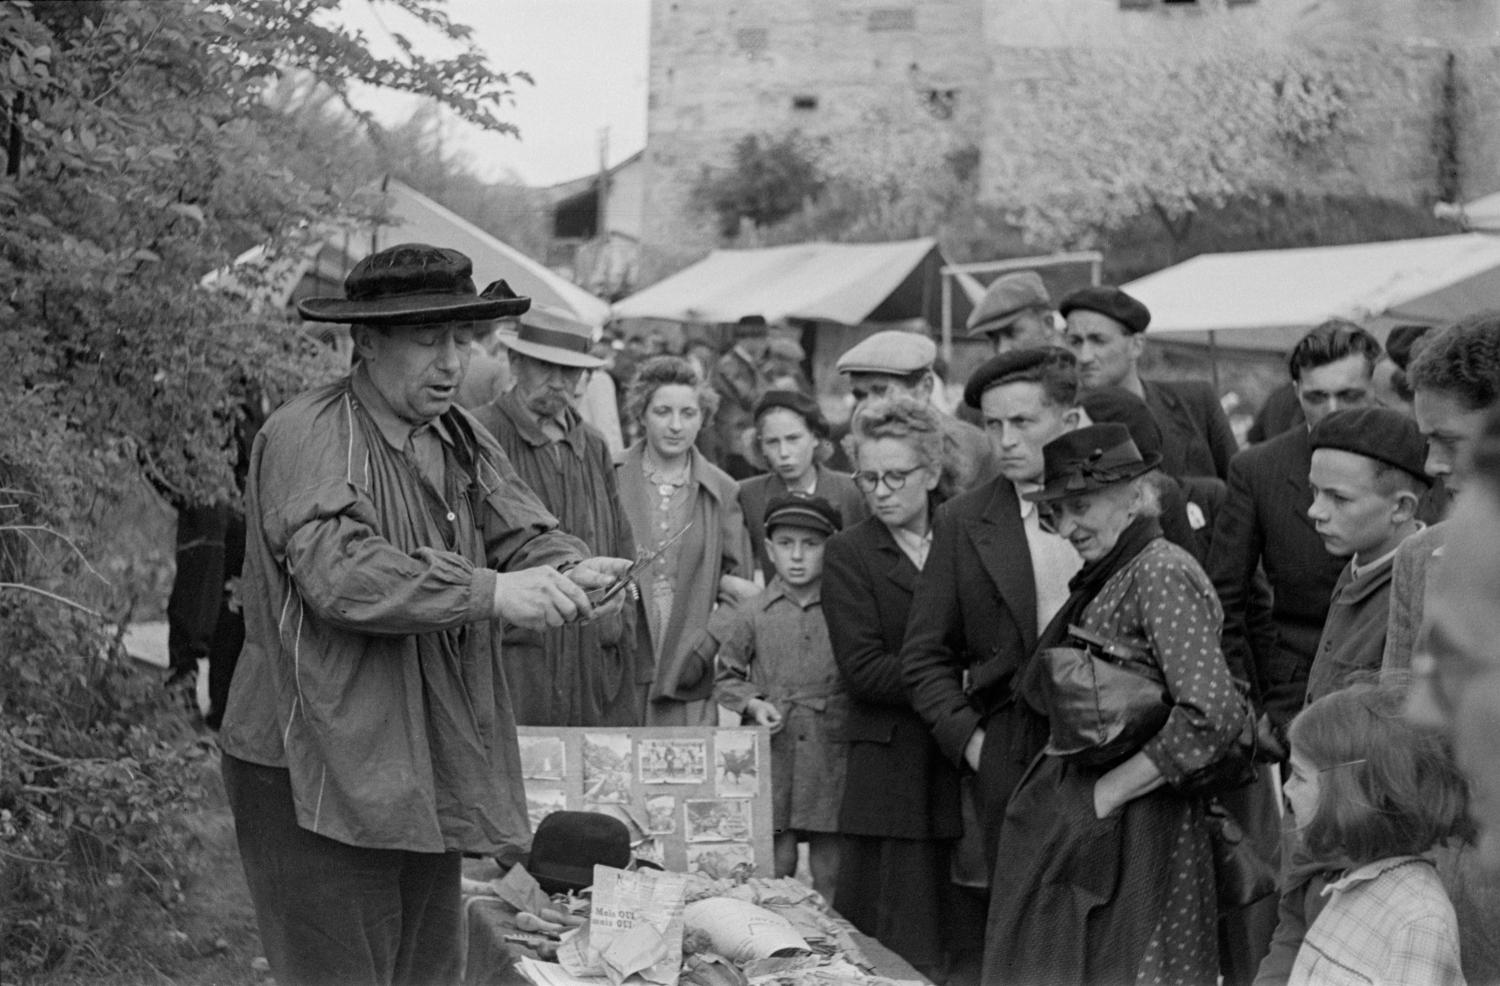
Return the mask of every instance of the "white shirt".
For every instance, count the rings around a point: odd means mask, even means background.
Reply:
[[[1069,541],[1059,535],[1041,530],[1039,514],[1035,503],[1024,499],[1024,494],[1041,489],[1040,483],[1017,483],[1016,488],[1020,501],[1020,512],[1031,558],[1037,605],[1037,631],[1044,629],[1061,609],[1069,595],[1068,582],[1082,567],[1083,561]]]

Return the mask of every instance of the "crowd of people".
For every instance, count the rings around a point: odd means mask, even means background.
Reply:
[[[1472,863],[1500,864],[1500,686],[1490,671],[1500,605],[1500,313],[1402,334],[1400,365],[1360,326],[1336,320],[1312,328],[1287,357],[1295,408],[1242,451],[1211,387],[1141,378],[1150,311],[1118,287],[1087,287],[1054,303],[1035,273],[1007,274],[992,285],[967,324],[995,353],[967,378],[958,415],[934,402],[936,346],[921,332],[876,331],[837,359],[856,404],[842,436],[763,319],[741,319],[727,352],[627,353],[610,366],[622,436],[618,450],[584,416],[590,384],[607,370],[589,326],[516,297],[500,283],[476,292],[467,257],[412,243],[361,260],[340,298],[303,301],[305,319],[351,324],[357,362],[347,377],[271,412],[248,454],[242,649],[222,717],[224,773],[263,941],[278,982],[456,982],[459,957],[459,856],[524,846],[528,833],[514,727],[755,723],[771,730],[776,875],[791,874],[804,841],[813,881],[840,913],[933,979],[1004,984],[1500,983],[1500,886]],[[464,384],[482,328],[505,318],[506,386]]]

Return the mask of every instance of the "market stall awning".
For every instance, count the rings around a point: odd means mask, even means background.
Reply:
[[[659,318],[684,322],[729,323],[748,315],[760,315],[773,323],[790,318],[826,321],[848,325],[925,318],[930,326],[939,324],[941,256],[935,239],[925,239],[873,244],[812,243],[744,250],[716,250],[697,263],[615,304],[614,315],[623,318]],[[968,313],[969,298],[958,299],[965,308],[957,316],[960,325]]]
[[[398,180],[389,179],[386,186],[391,223],[378,228],[375,233],[376,250],[404,242],[420,242],[456,249],[471,257],[476,285],[480,288],[494,280],[504,278],[518,294],[529,297],[535,302],[566,310],[582,321],[595,326],[602,325],[609,315],[609,305],[542,264]]]
[[[404,242],[418,242],[460,250],[472,260],[475,285],[480,288],[497,279],[505,279],[516,292],[536,302],[564,310],[590,325],[601,326],[610,313],[608,304],[543,265],[396,179],[387,179],[385,188],[388,222],[354,236],[335,231],[313,234],[306,246],[271,256],[260,245],[241,254],[230,267],[209,273],[203,280],[204,286],[227,290],[278,310],[285,307],[290,299],[342,291],[342,279],[357,261],[369,253]]]
[[[1123,285],[1124,289],[1147,305],[1153,313],[1147,336],[1164,340],[1283,352],[1289,349],[1308,329],[1334,316],[1362,324],[1382,339],[1391,326],[1404,323],[1441,324],[1480,310],[1500,309],[1500,238],[1479,232],[1459,235],[1341,246],[1202,255]]]

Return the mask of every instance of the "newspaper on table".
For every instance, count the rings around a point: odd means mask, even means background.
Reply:
[[[653,870],[627,871],[600,865],[595,865],[590,920],[583,931],[567,939],[559,949],[558,959],[569,974],[580,977],[603,976],[617,986],[633,975],[661,986],[676,986],[682,963],[683,909],[685,878],[684,874]]]

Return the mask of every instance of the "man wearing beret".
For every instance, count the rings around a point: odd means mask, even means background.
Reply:
[[[967,321],[967,337],[986,336],[990,341],[997,355],[1012,350],[1054,345],[1060,341],[1053,317],[1053,308],[1049,294],[1040,276],[1033,271],[1022,271],[1004,274],[992,282]]]
[[[1069,542],[1042,528],[1035,506],[1021,498],[1020,492],[1039,487],[1044,468],[1043,446],[1079,425],[1077,364],[1068,350],[1052,347],[1010,351],[992,358],[976,371],[965,387],[965,403],[981,411],[990,439],[999,455],[1000,476],[941,505],[934,514],[932,544],[913,601],[901,657],[904,681],[913,706],[929,725],[941,750],[960,769],[972,770],[984,852],[991,873],[1007,798],[1046,739],[1046,723],[1015,699],[1016,674],[1037,643],[1038,633],[1067,600],[1069,580],[1082,564]]]
[[[845,352],[836,363],[837,370],[847,375],[856,406],[867,399],[904,395],[923,402],[932,403],[935,380],[933,366],[937,356],[937,346],[927,335],[898,330],[884,330],[871,335]],[[998,463],[986,435],[977,427],[938,410],[943,425],[955,487],[960,490],[975,489],[999,473]]]
[[[1418,503],[1431,482],[1424,471],[1425,445],[1414,421],[1398,412],[1378,406],[1332,413],[1312,428],[1309,482],[1314,497],[1308,515],[1330,556],[1350,559],[1340,573],[1307,680],[1306,702],[1315,701],[1379,668],[1386,641],[1393,559],[1400,544],[1424,526],[1417,518]]]
[[[222,726],[223,776],[263,945],[279,984],[459,982],[460,857],[527,842],[528,822],[514,724],[501,665],[498,622],[539,628],[606,616],[592,607],[585,591],[604,587],[629,569],[624,559],[587,558],[584,544],[563,533],[490,436],[453,402],[466,367],[474,321],[519,314],[530,305],[499,282],[476,296],[469,259],[455,250],[403,243],[356,263],[345,283],[346,298],[305,299],[298,307],[307,319],[351,324],[358,361],[347,377],[294,398],[271,415],[254,441],[248,478],[247,550],[243,581],[246,637]]]
[[[507,393],[473,411],[475,419],[497,440],[521,478],[559,522],[561,529],[583,541],[593,555],[635,558],[635,542],[618,494],[612,456],[604,437],[580,417],[578,405],[585,375],[604,365],[591,351],[592,328],[559,310],[535,305],[520,317],[516,335],[507,342],[513,386]],[[502,655],[516,723],[531,726],[635,726],[644,721],[645,695],[652,673],[652,661],[637,662],[648,649],[637,646],[635,610],[629,606],[619,614],[590,622],[535,629],[513,624],[504,627]]]
[[[1085,390],[1103,386],[1120,386],[1146,400],[1164,435],[1162,471],[1179,479],[1207,478],[1218,481],[1210,484],[1187,483],[1191,501],[1211,506],[1212,498],[1221,493],[1237,444],[1226,416],[1210,384],[1198,381],[1144,381],[1137,371],[1151,314],[1144,304],[1115,286],[1094,286],[1073,292],[1059,303],[1059,311],[1066,317],[1066,343],[1078,358],[1081,379]]]

